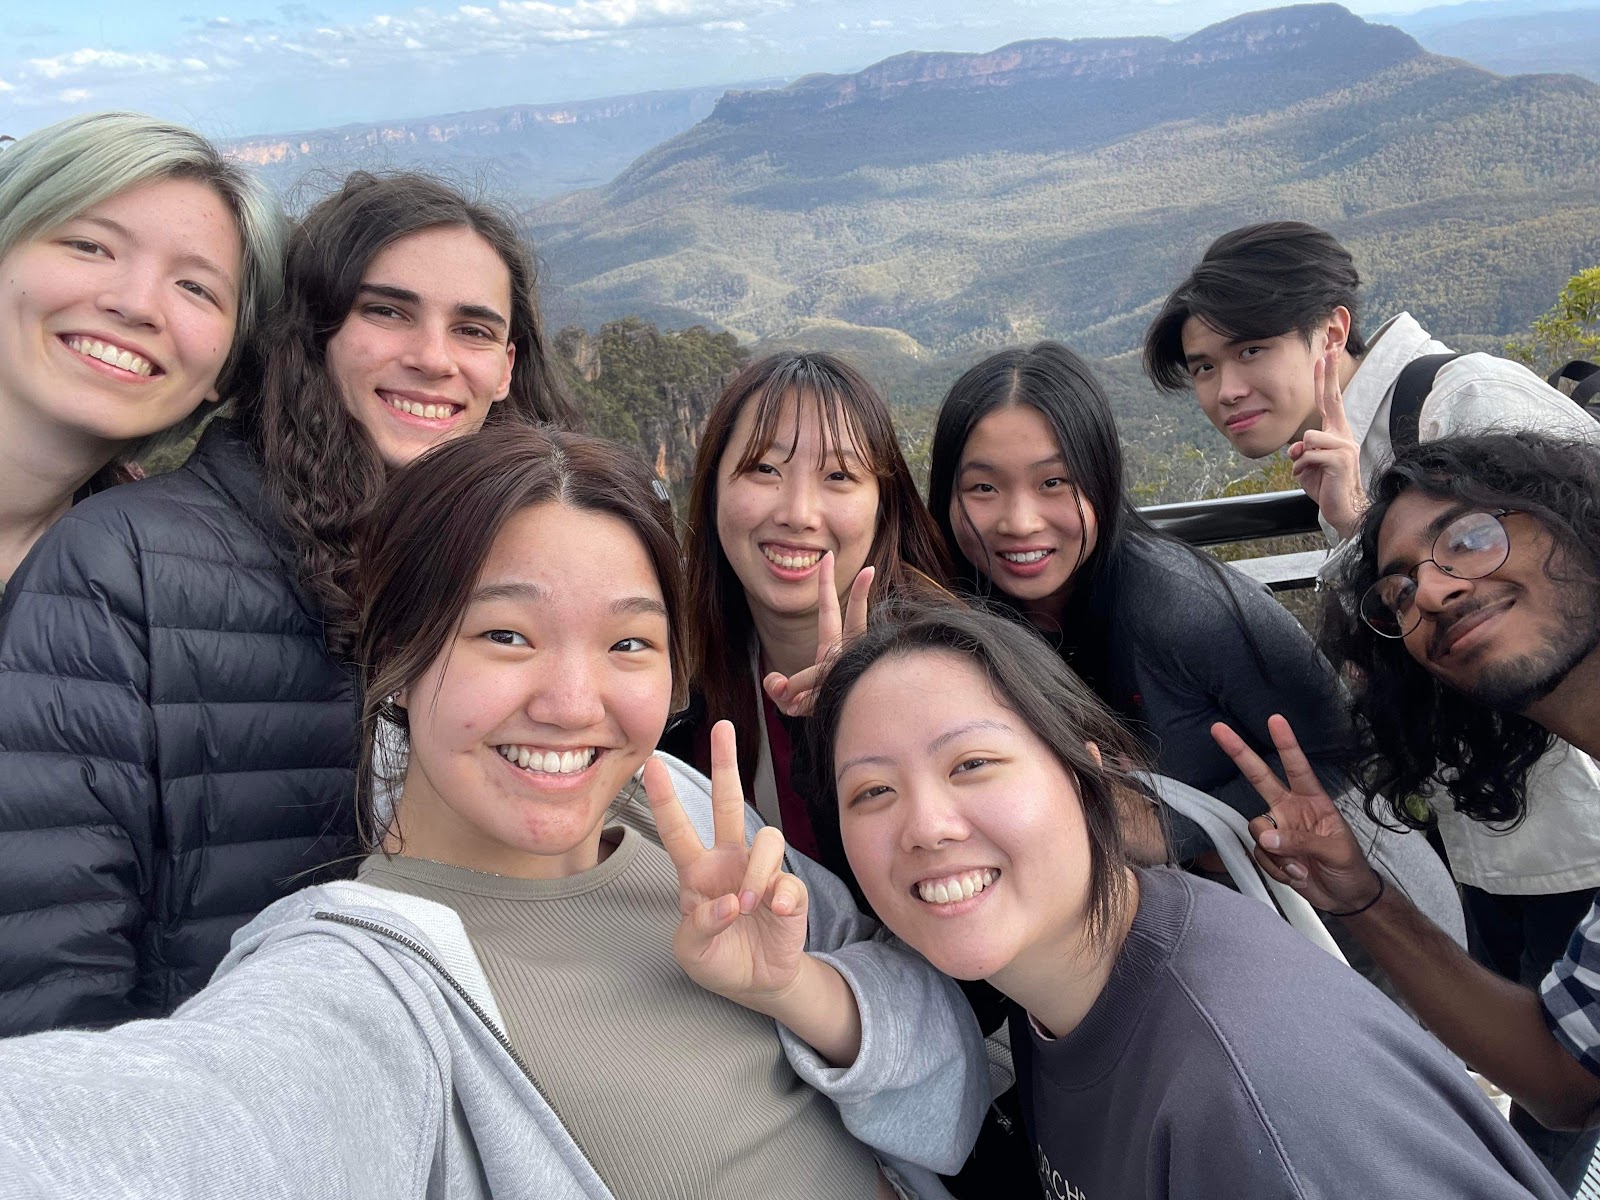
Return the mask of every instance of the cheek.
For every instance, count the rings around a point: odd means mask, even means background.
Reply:
[[[840,834],[847,860],[858,883],[871,906],[881,915],[889,909],[891,899],[890,867],[893,856],[892,833],[885,822],[853,817],[841,810],[840,817]]]

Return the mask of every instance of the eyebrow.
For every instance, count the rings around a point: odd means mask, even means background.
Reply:
[[[213,275],[226,286],[231,295],[236,286],[232,275],[211,259],[193,250],[186,250],[173,258],[175,264]],[[110,218],[96,215],[85,215],[80,218],[84,222],[102,227],[136,244],[140,240],[129,228]]]
[[[987,718],[974,720],[952,728],[932,739],[925,748],[927,754],[932,755],[952,742],[970,733],[987,730],[1012,733],[1014,728],[1005,722]],[[865,765],[888,765],[894,763],[891,755],[864,755],[850,760],[838,766],[835,774],[836,784],[850,768]]]
[[[1044,467],[1058,464],[1064,467],[1067,463],[1063,455],[1060,451],[1025,465],[1024,470],[1031,471]],[[969,460],[961,465],[959,469],[961,473],[971,470],[981,470],[993,472],[998,472],[999,468],[983,460]]]
[[[363,282],[358,289],[358,296],[373,296],[421,307],[424,298],[415,291],[388,284]],[[481,321],[503,330],[509,327],[507,319],[492,307],[486,305],[461,303],[454,306],[451,312],[457,317]]]
[[[1458,503],[1435,517],[1423,530],[1421,536],[1431,545],[1447,525],[1471,509],[1470,505]],[[1400,566],[1404,558],[1392,558],[1378,570],[1377,575],[1381,579],[1384,575],[1405,573],[1409,568]]]
[[[550,598],[549,590],[527,581],[508,581],[483,585],[472,593],[469,604],[475,604],[503,600],[537,603],[547,602]],[[666,620],[668,615],[664,603],[655,597],[637,595],[616,599],[608,607],[613,615],[639,615],[658,616]]]

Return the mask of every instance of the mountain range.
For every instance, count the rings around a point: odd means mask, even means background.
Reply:
[[[528,212],[528,227],[548,264],[551,312],[592,325],[628,313],[673,323],[710,322],[749,338],[790,339],[914,357],[968,355],[990,345],[1056,335],[1097,356],[1130,351],[1161,297],[1216,234],[1247,221],[1291,216],[1327,226],[1352,248],[1368,280],[1368,312],[1378,316],[1405,306],[1438,333],[1481,344],[1521,329],[1549,304],[1571,273],[1600,261],[1600,86],[1569,76],[1504,77],[1427,51],[1400,29],[1366,22],[1334,4],[1310,4],[1244,15],[1186,37],[1027,41],[982,54],[902,54],[854,74],[809,76],[780,89],[728,92],[696,126],[650,150],[608,184],[546,201]]]

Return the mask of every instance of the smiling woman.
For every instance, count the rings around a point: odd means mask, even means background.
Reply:
[[[307,214],[289,242],[285,300],[239,374],[235,421],[214,420],[184,468],[88,499],[48,532],[16,575],[0,625],[0,668],[8,685],[0,707],[0,912],[0,980],[0,1033],[163,1014],[204,984],[237,928],[305,873],[325,868],[348,849],[355,821],[348,801],[358,755],[357,687],[347,665],[357,611],[353,585],[355,535],[393,472],[433,445],[483,428],[565,420],[572,415],[544,353],[530,254],[506,218],[427,177],[357,175]],[[121,391],[151,386],[187,365],[176,316],[159,325],[164,337],[107,339],[104,327],[71,325],[72,342],[48,347],[65,366]],[[66,226],[61,252],[75,271],[101,270],[98,246],[121,247],[117,230],[94,223]],[[192,323],[204,313],[210,275],[189,259],[202,242],[187,237],[185,283],[161,298]],[[137,288],[85,292],[123,317],[147,313],[160,291],[147,279]],[[124,227],[137,215],[115,208],[90,214]],[[170,197],[202,208],[208,193],[197,190]]]
[[[259,317],[275,302],[281,286],[283,230],[277,207],[261,184],[191,130],[132,114],[104,113],[64,121],[24,138],[0,152],[0,588],[41,534],[99,474],[113,483],[113,460],[135,455],[157,435],[180,437],[222,394]]]

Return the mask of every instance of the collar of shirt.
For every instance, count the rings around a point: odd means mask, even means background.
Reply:
[[[1409,313],[1401,312],[1380,326],[1368,340],[1368,349],[1343,394],[1346,416],[1357,444],[1364,446],[1376,416],[1404,367],[1415,358],[1434,351],[1430,348],[1437,344]],[[1385,429],[1384,440],[1387,446],[1388,437]]]

